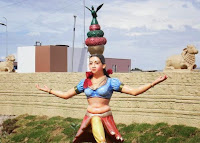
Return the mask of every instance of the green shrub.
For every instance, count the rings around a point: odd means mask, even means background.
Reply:
[[[0,142],[5,143],[16,143],[20,142],[29,143],[41,143],[68,142],[72,142],[73,139],[77,132],[80,127],[81,121],[80,119],[68,118],[59,117],[59,116],[49,118],[45,116],[38,116],[22,115],[15,119],[11,119],[7,120],[3,123],[3,130],[7,133],[1,135]],[[125,140],[124,143],[200,143],[200,129],[192,127],[189,127],[181,125],[175,125],[171,126],[165,123],[159,123],[154,125],[148,124],[138,124],[134,123],[129,125],[121,124],[117,124],[117,127]]]

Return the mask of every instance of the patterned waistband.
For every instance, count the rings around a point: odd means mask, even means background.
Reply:
[[[86,115],[86,116],[90,117],[97,116],[102,117],[106,117],[112,115],[112,111],[107,111],[107,112],[99,114],[95,114],[87,112]]]

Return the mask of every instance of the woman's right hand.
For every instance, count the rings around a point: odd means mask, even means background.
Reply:
[[[161,76],[155,80],[152,84],[152,86],[153,86],[160,83],[161,82],[162,82],[168,78],[167,75],[163,75],[165,76]]]
[[[50,91],[50,87],[49,89],[45,84],[44,87],[45,88],[40,87],[37,83],[36,85],[36,88],[42,91],[49,92]]]

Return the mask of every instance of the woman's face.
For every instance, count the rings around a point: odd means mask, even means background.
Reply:
[[[92,73],[96,73],[102,71],[103,71],[104,67],[105,69],[105,64],[102,64],[99,58],[97,57],[91,57],[89,60],[89,69],[90,69]]]

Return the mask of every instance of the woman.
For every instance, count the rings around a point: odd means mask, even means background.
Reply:
[[[111,72],[105,70],[106,66],[104,56],[102,55],[91,55],[89,62],[89,69],[92,71],[86,73],[87,77],[86,79],[81,80],[79,84],[73,88],[66,92],[63,92],[50,89],[45,85],[43,89],[37,85],[36,86],[38,89],[49,93],[65,99],[71,98],[73,96],[82,92],[86,92],[85,93],[87,97],[88,105],[87,112],[84,118],[80,128],[75,136],[74,143],[84,142],[85,141],[96,142],[100,143],[107,142],[123,142],[123,139],[118,131],[114,122],[109,104],[113,91],[121,92],[124,93],[136,96],[146,91],[157,84],[167,79],[166,75],[160,77],[151,83],[137,88],[132,88],[128,86],[123,84],[116,78],[110,78],[109,73]]]

